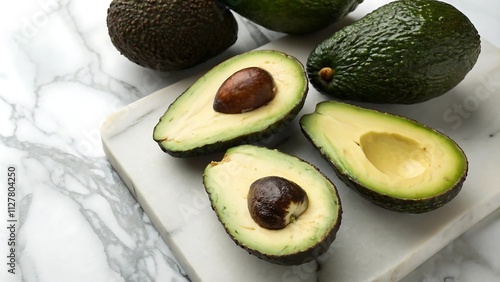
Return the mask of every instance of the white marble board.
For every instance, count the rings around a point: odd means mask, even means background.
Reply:
[[[337,185],[344,209],[342,224],[336,239],[328,252],[315,261],[304,265],[287,267],[270,264],[251,256],[232,242],[212,211],[201,181],[203,169],[212,160],[220,160],[222,153],[187,159],[177,159],[163,153],[152,139],[152,131],[159,118],[174,99],[202,74],[195,75],[158,91],[115,112],[106,119],[101,130],[104,150],[110,162],[150,218],[189,276],[192,281],[398,281],[432,255],[500,206],[500,114],[500,50],[483,40],[482,51],[478,62],[463,82],[444,96],[416,105],[382,105],[364,104],[364,106],[406,116],[436,128],[454,139],[465,151],[469,159],[469,175],[459,196],[445,206],[435,211],[420,215],[402,214],[388,211],[373,205],[360,197],[341,183],[327,164],[307,141],[300,131],[296,120],[281,134],[262,143],[302,158],[314,164]],[[308,37],[285,37],[260,48],[279,50],[294,56],[304,63],[313,47],[340,26],[340,25]],[[305,105],[299,115],[312,112],[317,102],[328,99],[311,86]],[[360,17],[373,9],[375,4],[362,4],[344,23]]]

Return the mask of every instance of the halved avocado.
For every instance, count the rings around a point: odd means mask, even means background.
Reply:
[[[212,208],[228,234],[235,243],[257,257],[275,264],[288,265],[297,265],[313,260],[328,250],[335,238],[340,227],[342,212],[341,204],[336,188],[332,182],[315,167],[301,159],[280,151],[252,145],[241,145],[229,149],[221,161],[208,164],[204,172],[203,181],[211,202]],[[290,184],[301,188],[292,188],[295,192],[302,189],[306,196],[306,208],[299,216],[293,215],[285,227],[274,225],[270,227],[261,224],[261,220],[255,219],[251,214],[251,206],[258,202],[264,206],[257,206],[257,210],[271,216],[283,217],[280,211],[296,209],[298,201],[303,202],[303,194],[298,196],[288,190]],[[273,194],[272,189],[279,190],[280,186],[284,192],[277,197]],[[268,196],[263,188],[256,193],[256,185],[269,190]],[[292,202],[283,208],[283,200]],[[277,200],[266,201],[266,197]],[[262,198],[255,195],[261,193]]]
[[[398,212],[421,213],[437,209],[452,200],[460,191],[467,175],[468,163],[465,153],[453,140],[434,129],[407,118],[334,101],[320,102],[314,112],[301,117],[300,124],[302,131],[309,140],[320,152],[323,157],[330,163],[341,180],[364,197],[381,207]]]
[[[200,78],[171,104],[154,129],[153,138],[164,151],[175,157],[185,157],[224,151],[233,146],[259,141],[276,133],[282,129],[293,119],[303,107],[308,90],[308,82],[304,67],[296,58],[282,52],[271,50],[255,50],[235,56],[217,65]],[[271,88],[274,92],[272,100],[253,109],[245,110],[240,113],[228,113],[214,110],[216,97],[222,89],[227,90],[241,88],[238,93],[244,92],[246,96],[234,98],[234,101],[254,98],[264,88],[261,83],[268,83],[268,80],[255,79],[251,74],[249,80],[236,82],[234,78],[237,73],[247,74],[247,69],[258,69],[260,74],[267,72],[271,77],[274,84]]]

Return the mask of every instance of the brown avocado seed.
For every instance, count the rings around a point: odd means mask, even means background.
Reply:
[[[270,102],[275,96],[275,85],[272,75],[264,69],[256,67],[249,67],[237,71],[224,81],[216,93],[213,104],[213,109],[218,112],[229,114],[237,114],[250,111],[258,108]]]
[[[306,192],[296,183],[281,177],[275,176],[269,176],[258,179],[252,183],[249,190],[247,199],[248,209],[253,220],[260,226],[267,229],[277,230],[285,228],[288,224],[298,218],[308,208],[308,198]]]

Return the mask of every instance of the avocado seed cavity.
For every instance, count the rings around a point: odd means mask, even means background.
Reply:
[[[276,176],[268,176],[256,180],[251,185],[248,194],[247,202],[249,211],[252,218],[259,226],[268,229],[276,230],[285,228],[291,222],[295,221],[299,216],[305,212],[308,207],[308,198],[306,192],[296,183],[284,178]]]
[[[256,67],[249,67],[237,71],[224,81],[216,93],[213,104],[213,109],[218,112],[228,114],[237,114],[251,111],[267,104],[275,97],[275,91],[276,89],[272,75],[264,69]]]
[[[416,177],[424,173],[430,166],[430,158],[426,148],[417,141],[396,133],[374,132],[369,132],[360,137],[360,144],[365,155],[370,162],[381,172],[390,176],[406,179]]]

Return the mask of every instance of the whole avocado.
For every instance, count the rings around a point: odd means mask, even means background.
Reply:
[[[340,30],[318,45],[309,56],[306,66],[311,83],[319,92],[336,98],[363,102],[409,104],[420,103],[444,94],[461,82],[476,63],[481,49],[480,35],[469,19],[452,5],[434,0],[396,0],[378,8],[358,21]]]
[[[293,1],[285,0],[220,0],[220,2],[226,5],[232,10],[244,17],[270,30],[291,34],[305,34],[315,32],[328,26],[338,21],[354,10],[364,0],[322,0],[318,1],[298,0]]]
[[[218,55],[236,42],[238,31],[238,25],[231,11],[212,0],[195,0],[187,1],[165,0],[112,0],[107,12],[107,24],[109,35],[114,46],[126,57],[133,62],[141,66],[161,71],[173,71],[185,69],[192,67]]]

